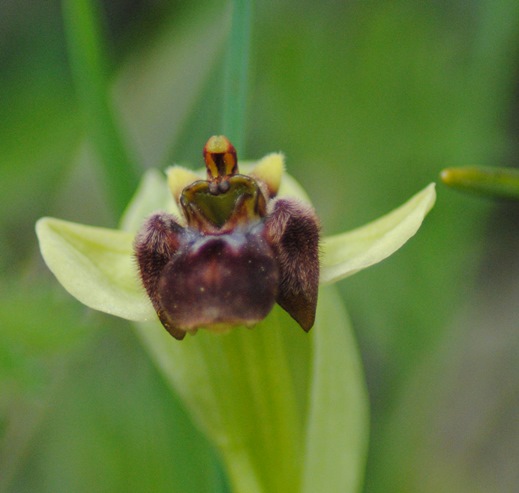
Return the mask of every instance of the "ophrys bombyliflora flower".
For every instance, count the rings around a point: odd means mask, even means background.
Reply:
[[[266,318],[276,301],[307,331],[314,325],[319,277],[318,245],[319,241],[319,224],[313,209],[296,198],[276,198],[279,187],[278,175],[282,174],[281,161],[275,160],[278,169],[269,169],[270,176],[262,179],[261,167],[257,174],[253,168],[249,175],[239,173],[236,150],[225,136],[213,136],[208,140],[203,153],[207,171],[207,179],[195,181],[185,186],[178,195],[178,168],[170,168],[169,175],[172,191],[183,218],[164,212],[157,212],[147,219],[136,237],[135,252],[143,284],[164,327],[177,339],[183,339],[187,331],[196,331],[200,326],[213,331],[237,325],[251,326]]]
[[[148,171],[121,221],[121,227],[117,230],[88,226],[53,218],[40,218],[36,228],[44,260],[63,286],[80,301],[91,308],[134,321],[148,320],[177,302],[187,311],[197,290],[203,294],[209,285],[214,287],[213,313],[184,315],[193,320],[176,323],[173,316],[172,330],[179,338],[202,322],[215,331],[237,324],[248,325],[265,316],[275,300],[307,330],[312,326],[317,296],[316,277],[323,284],[335,282],[381,261],[396,251],[414,235],[435,201],[434,183],[428,186],[392,212],[364,226],[348,232],[322,238],[320,242],[320,267],[316,259],[318,223],[308,198],[296,181],[284,171],[284,157],[278,153],[270,154],[255,163],[241,163],[242,175],[233,166],[238,163],[228,140],[220,138],[206,146],[206,177],[176,165],[167,170],[167,181],[154,170]],[[156,250],[157,264],[150,260],[154,248],[143,248],[149,266],[155,265],[156,271],[145,273],[148,292],[157,293],[153,283],[162,283],[162,293],[153,306],[143,286],[135,259],[134,243],[141,248],[147,235],[151,241],[158,241],[166,251]],[[245,296],[254,303],[239,309],[241,292],[234,284],[252,289],[259,285],[255,276],[263,273],[265,296]],[[179,280],[190,281],[191,288],[183,282],[174,284],[175,299],[166,302],[169,276],[176,272]],[[210,260],[209,250],[215,250],[217,256],[234,252],[240,262]],[[175,233],[158,234],[155,228],[162,222]],[[193,274],[193,261],[213,266]],[[230,152],[214,152],[227,146]],[[232,289],[227,296],[222,286]]]

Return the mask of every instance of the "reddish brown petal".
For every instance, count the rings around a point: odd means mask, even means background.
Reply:
[[[183,339],[185,332],[178,329],[165,315],[157,297],[157,284],[165,267],[178,250],[186,235],[185,230],[176,222],[175,217],[165,213],[159,213],[151,216],[142,227],[135,240],[134,248],[143,284],[160,319],[165,328],[177,339]]]
[[[314,323],[318,292],[319,272],[319,222],[312,208],[294,199],[278,199],[273,204],[272,211],[267,217],[265,224],[265,229],[268,240],[272,247],[279,267],[280,275],[279,292],[276,301],[283,308],[298,322],[305,331],[310,330]]]

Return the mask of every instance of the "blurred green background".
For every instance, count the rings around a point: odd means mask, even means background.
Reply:
[[[196,430],[126,323],[87,310],[65,293],[39,259],[33,223],[46,214],[95,225],[115,226],[118,220],[109,203],[103,173],[85,133],[68,60],[60,3],[56,1],[0,0],[0,383],[0,492],[209,491],[218,472],[213,451]],[[380,1],[303,1],[259,2],[255,5],[245,157],[255,158],[279,149],[286,154],[288,170],[307,188],[328,235],[358,226],[394,208],[431,181],[436,181],[442,167],[468,165],[518,166],[519,52],[519,4],[518,0]],[[372,410],[372,427],[365,492],[515,492],[519,487],[519,282],[519,206],[463,195],[438,185],[438,202],[415,239],[384,263],[339,284],[352,318],[366,370]],[[103,2],[102,9],[114,110],[131,157],[143,169],[177,163],[201,166],[201,147],[209,135],[220,132],[222,97],[222,63],[230,9],[223,1],[116,0]]]

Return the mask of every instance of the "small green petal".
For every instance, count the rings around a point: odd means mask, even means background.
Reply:
[[[156,317],[154,310],[140,283],[136,265],[133,256],[133,246],[134,234],[126,232],[88,226],[51,218],[41,218],[36,225],[36,232],[39,240],[41,253],[48,267],[67,291],[88,307],[129,320],[140,321]]]
[[[358,272],[385,259],[405,244],[418,230],[427,214],[433,206],[436,198],[435,184],[431,183],[423,190],[414,196],[401,206],[390,213],[360,228],[341,234],[324,238],[322,246],[323,252],[321,274],[321,283],[332,283]]]

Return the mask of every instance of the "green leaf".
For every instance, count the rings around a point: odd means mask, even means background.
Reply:
[[[364,385],[362,368],[351,326],[335,287],[321,288],[316,324],[313,330],[313,368],[310,406],[307,429],[306,452],[302,492],[309,493],[320,491],[354,492],[360,490],[367,449],[369,423],[368,414],[367,393]]]
[[[306,406],[306,391],[294,385],[294,378],[289,365],[296,348],[310,344],[311,340],[284,311],[277,306],[265,320],[252,329],[236,328],[225,334],[217,334],[201,329],[194,336],[189,335],[179,344],[158,323],[138,324],[138,331],[153,357],[186,405],[195,421],[220,450],[234,491],[248,493],[277,492],[290,493],[299,491],[304,442],[302,409]]]
[[[84,304],[94,309],[130,320],[147,320],[156,316],[151,304],[140,283],[132,247],[134,237],[131,233],[83,225],[51,218],[41,218],[36,225],[36,232],[39,240],[41,253],[47,265],[67,291]]]
[[[355,492],[360,483],[365,459],[368,417],[366,395],[359,358],[343,306],[333,288],[325,288],[321,293],[316,326],[309,335],[303,332],[289,316],[278,307],[261,323],[252,329],[238,328],[223,335],[201,330],[194,336],[189,335],[180,343],[172,339],[158,323],[138,324],[138,332],[152,355],[201,428],[219,449],[225,463],[233,489],[237,493],[279,493],[327,491]]]
[[[224,134],[228,136],[237,148],[244,152],[246,112],[248,87],[249,79],[248,75],[251,34],[253,20],[252,9],[253,0],[235,0],[231,3],[233,7],[231,28],[227,45],[226,59],[225,63],[223,119],[222,125]]]
[[[326,284],[335,282],[358,272],[385,259],[405,244],[418,230],[427,214],[433,206],[436,198],[435,185],[433,182],[401,206],[390,213],[364,226],[346,233],[324,238],[322,246],[322,259],[321,282]]]
[[[449,168],[442,171],[441,176],[443,183],[455,189],[492,197],[519,200],[519,170],[515,169],[496,167],[463,167],[461,168]]]
[[[88,132],[104,170],[114,208],[118,215],[122,212],[139,180],[138,167],[126,149],[109,100],[107,64],[100,25],[101,25],[97,2],[90,0],[62,0],[64,26],[67,39],[70,63],[75,80],[79,100]]]
[[[172,17],[173,24],[164,29],[156,30],[158,34],[147,46],[145,50],[134,53],[119,72],[113,88],[114,103],[124,128],[128,144],[136,154],[140,163],[146,167],[166,166],[172,164],[170,158],[178,155],[178,146],[183,144],[182,136],[191,117],[201,103],[200,99],[212,75],[221,63],[221,54],[229,28],[229,8],[215,9],[211,4],[199,3],[196,9],[196,15],[178,13]]]

